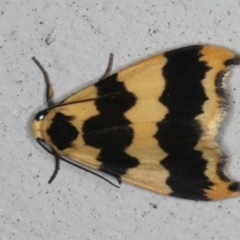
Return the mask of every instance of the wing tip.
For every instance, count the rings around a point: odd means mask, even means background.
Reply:
[[[231,184],[230,182],[228,189],[233,192],[240,192],[240,182],[232,182]]]
[[[239,65],[240,63],[240,55],[237,55],[233,58],[229,59],[225,61],[225,66],[235,65]]]

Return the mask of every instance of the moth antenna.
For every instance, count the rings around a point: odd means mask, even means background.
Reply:
[[[60,168],[60,160],[58,156],[54,150],[52,148],[52,152],[55,156],[55,168],[53,173],[48,182],[48,184],[51,184],[52,182],[56,177]]]
[[[34,57],[32,57],[32,59],[39,68],[43,74],[46,85],[46,98],[47,104],[49,107],[53,105],[54,103],[52,97],[53,99],[53,91],[52,87],[50,83],[49,77],[47,72],[38,60]]]
[[[100,81],[108,77],[110,74],[112,70],[113,60],[114,54],[112,53],[110,53],[109,58],[109,60],[107,68],[104,74],[99,80]]]
[[[119,188],[119,186],[113,183],[107,179],[100,175],[90,170],[85,168],[70,161],[58,155],[56,154],[58,153],[54,153],[54,150],[52,151],[47,148],[42,142],[40,139],[37,139],[38,144],[45,150],[52,155],[53,155],[58,158],[58,162],[61,159],[69,164],[74,166],[85,171],[94,175],[98,177],[107,182],[113,186],[117,188]],[[52,182],[51,179],[54,180],[60,168],[57,168],[57,161],[56,164],[55,170],[53,174],[50,178],[48,182],[48,183],[50,182],[51,183]]]

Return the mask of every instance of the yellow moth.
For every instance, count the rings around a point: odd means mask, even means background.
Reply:
[[[32,58],[44,74],[47,86],[47,97],[48,107],[37,114],[32,124],[33,135],[44,148],[56,157],[56,169],[50,181],[55,177],[59,168],[59,159],[67,160],[62,156],[65,156],[91,168],[100,170],[116,177],[119,181],[123,180],[158,193],[183,198],[197,200],[216,200],[234,196],[239,194],[239,183],[230,180],[223,172],[224,163],[219,145],[215,140],[219,125],[228,107],[224,85],[225,77],[231,65],[240,64],[240,58],[233,52],[220,47],[204,45],[196,45],[166,52],[140,62],[113,75],[109,75],[112,64],[112,54],[110,58],[108,68],[104,77],[95,84],[77,92],[59,103],[52,103],[52,92],[47,73],[36,59]]]

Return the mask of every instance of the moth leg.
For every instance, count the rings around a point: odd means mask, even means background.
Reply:
[[[109,170],[109,168],[103,167],[99,169],[99,170],[108,174],[114,177],[116,177],[118,184],[121,184],[122,182],[121,176],[113,171]]]
[[[46,98],[47,104],[49,107],[53,105],[54,103],[52,97],[53,99],[53,91],[52,87],[50,83],[49,77],[47,72],[38,60],[34,57],[32,57],[32,59],[39,68],[41,71],[44,77],[44,78],[46,85]]]
[[[122,184],[122,180],[120,176],[115,176],[117,180],[119,185]]]
[[[110,75],[112,69],[113,61],[114,54],[112,53],[110,53],[109,58],[109,60],[107,68],[104,74],[99,80],[100,81],[106,78]]]

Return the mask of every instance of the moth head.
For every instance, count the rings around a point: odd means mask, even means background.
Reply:
[[[73,146],[73,141],[78,137],[79,133],[78,129],[75,127],[73,122],[75,118],[74,116],[64,114],[63,112],[58,109],[54,108],[44,110],[37,113],[32,123],[32,131],[34,136],[37,140],[43,141],[49,145],[57,151],[61,151]]]
[[[44,140],[44,135],[43,137],[44,130],[43,128],[45,124],[44,124],[47,114],[48,116],[49,111],[47,110],[43,110],[41,111],[36,114],[31,126],[32,131],[33,135],[36,139]]]

